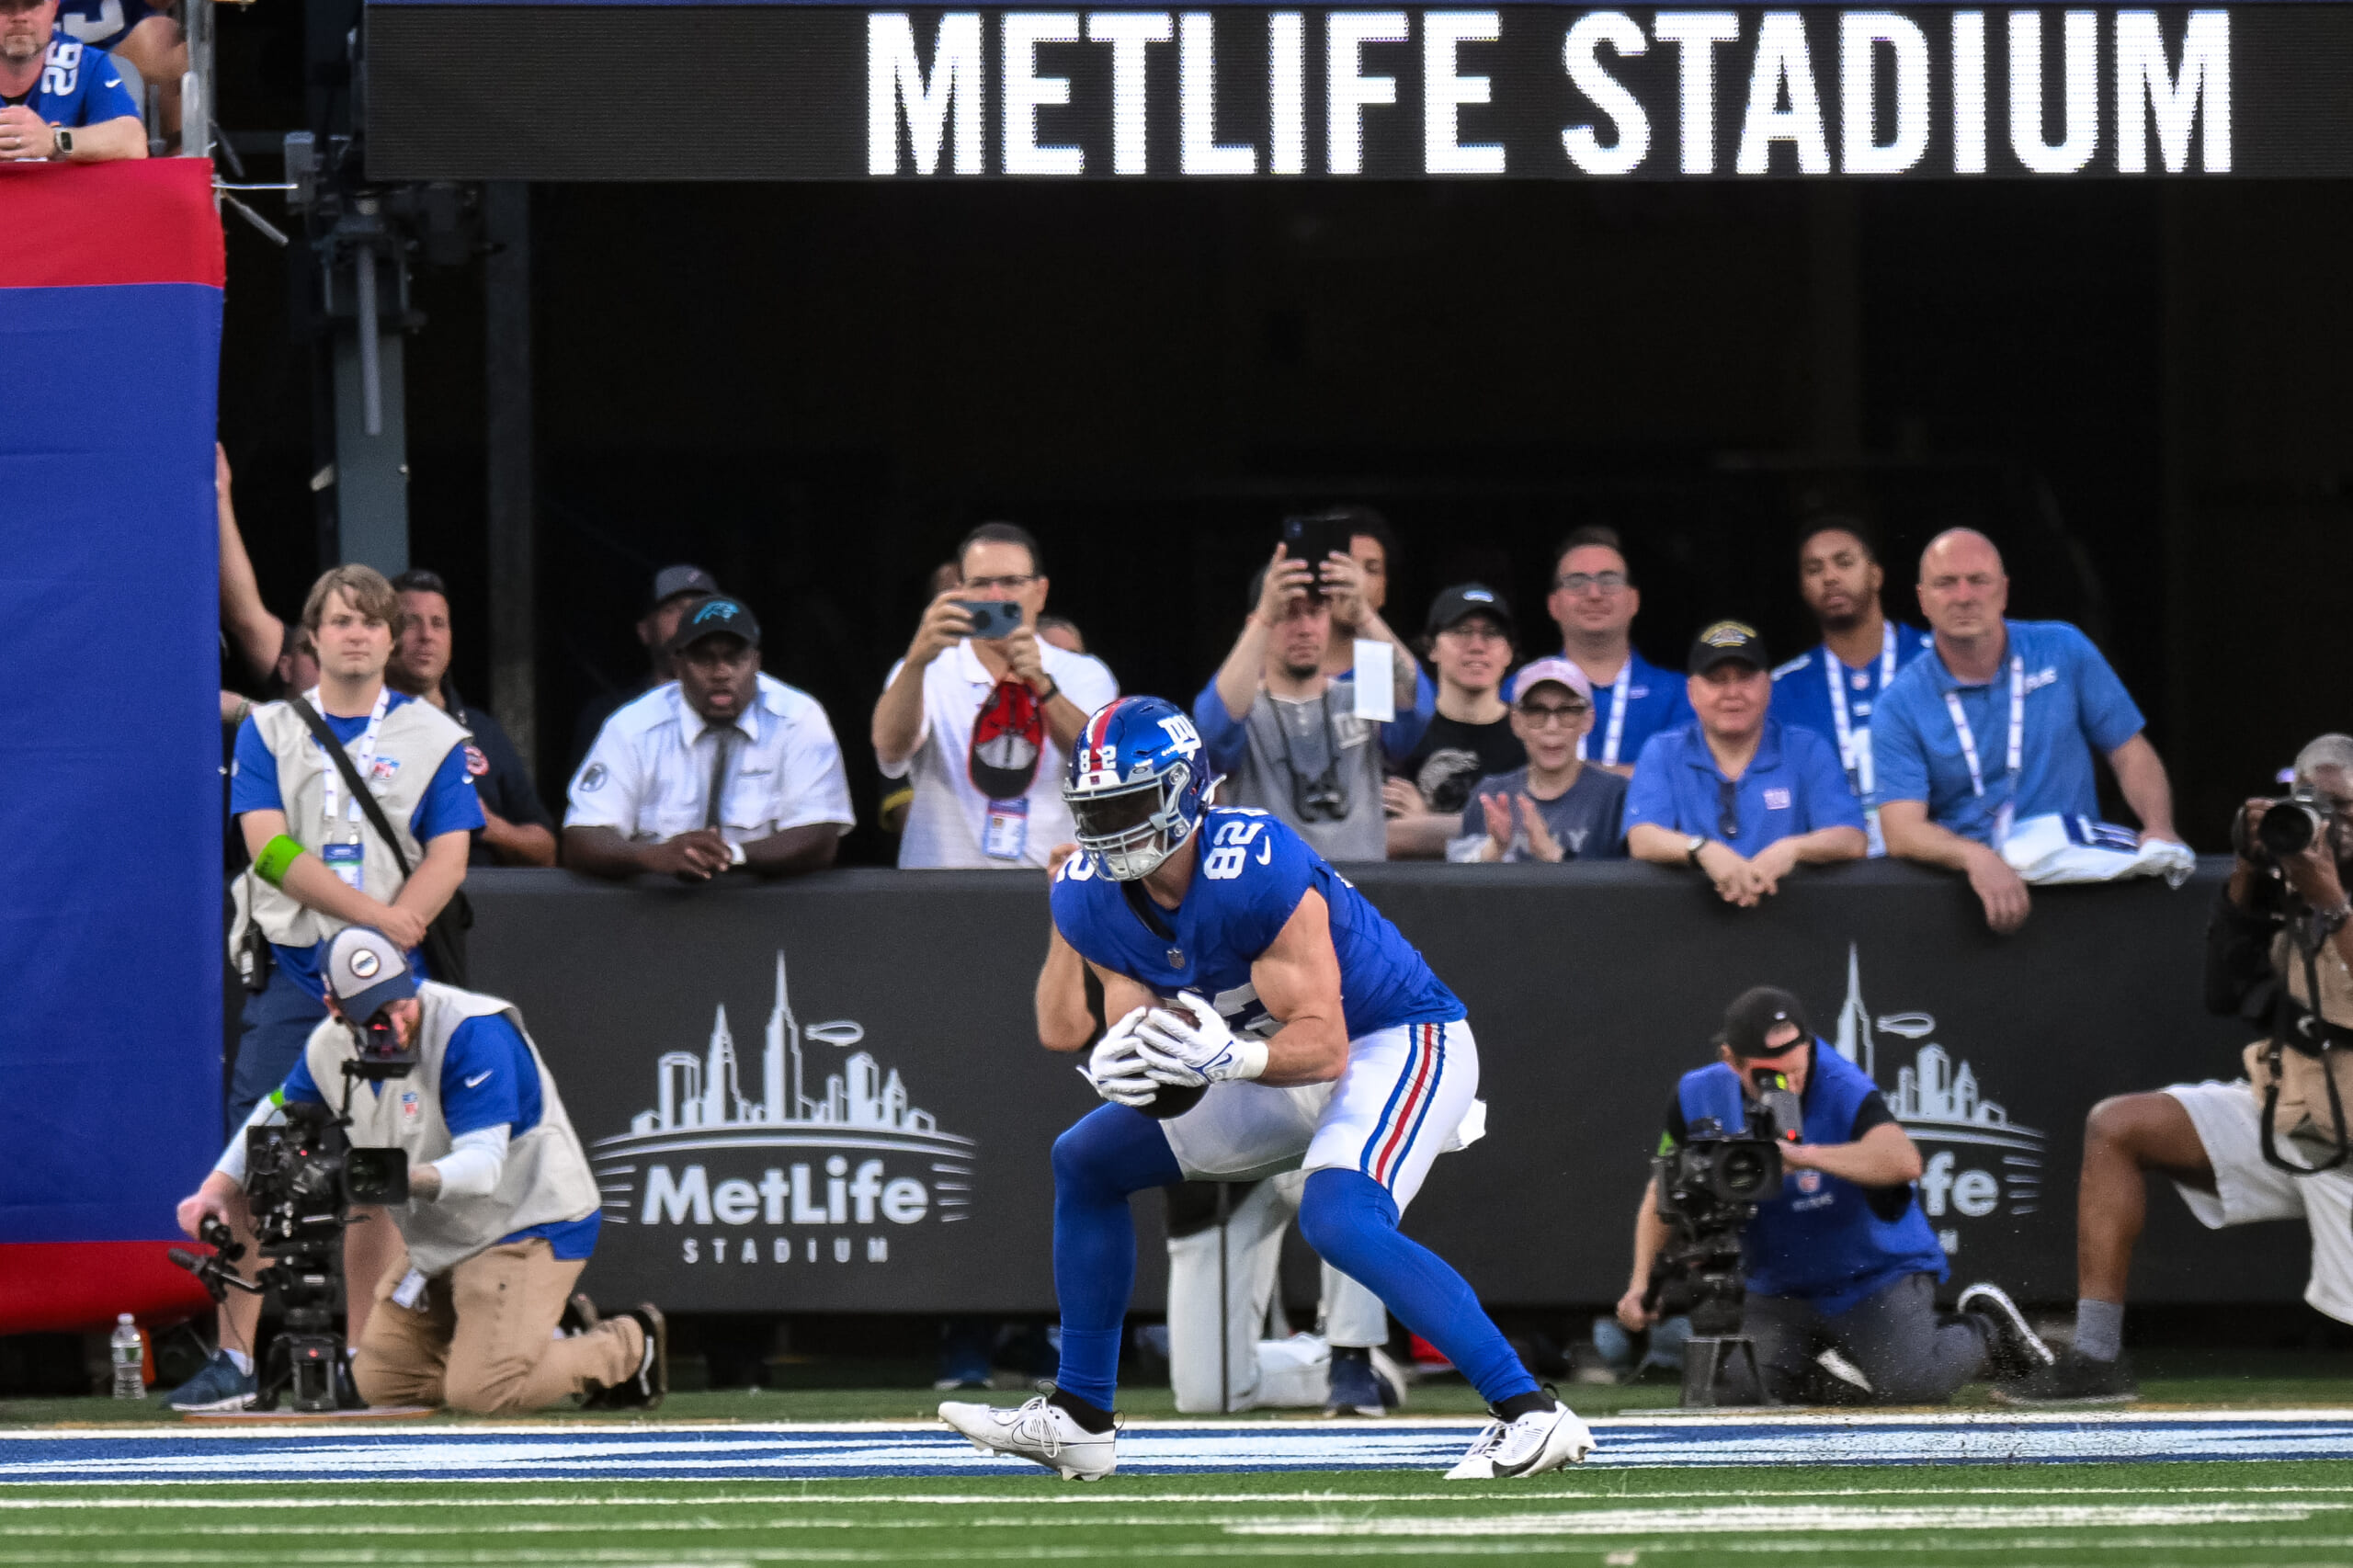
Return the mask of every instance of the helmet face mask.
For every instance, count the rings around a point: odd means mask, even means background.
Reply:
[[[1195,762],[1201,745],[1188,716],[1162,699],[1120,699],[1092,718],[1076,743],[1062,793],[1072,812],[1079,846],[1097,873],[1120,882],[1149,876],[1191,836],[1203,807],[1200,772]]]

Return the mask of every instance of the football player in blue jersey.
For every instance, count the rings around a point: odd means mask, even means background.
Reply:
[[[1487,1400],[1495,1416],[1449,1478],[1488,1479],[1537,1474],[1585,1458],[1594,1442],[1585,1424],[1529,1376],[1458,1272],[1397,1228],[1438,1152],[1461,1146],[1483,1131],[1476,1048],[1461,1005],[1392,925],[1292,831],[1261,812],[1206,807],[1201,741],[1187,713],[1159,698],[1121,698],[1094,713],[1075,743],[1064,786],[1083,852],[1063,864],[1051,887],[1055,927],[1102,982],[1110,1026],[1081,1071],[1106,1102],[1055,1142],[1054,1270],[1063,1333],[1056,1392],[1011,1410],[949,1402],[939,1415],[983,1449],[1029,1459],[1072,1479],[1098,1479],[1116,1468],[1113,1412],[1120,1342],[1136,1264],[1130,1195],[1188,1178],[1246,1180],[1305,1167],[1299,1226],[1311,1247],[1381,1298],[1392,1313],[1449,1357]]]

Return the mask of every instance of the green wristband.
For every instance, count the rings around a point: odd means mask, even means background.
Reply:
[[[256,874],[272,886],[280,886],[286,874],[295,861],[304,851],[303,846],[288,835],[282,834],[274,836],[266,844],[254,864]]]

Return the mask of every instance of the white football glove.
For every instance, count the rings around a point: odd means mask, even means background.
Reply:
[[[1147,1074],[1135,1029],[1148,1010],[1140,1006],[1115,1022],[1093,1049],[1086,1064],[1076,1069],[1099,1096],[1108,1102],[1138,1108],[1150,1103],[1162,1085]]]
[[[1180,1006],[1155,1008],[1136,1027],[1135,1037],[1148,1076],[1159,1083],[1187,1088],[1222,1081],[1257,1079],[1266,1069],[1269,1050],[1263,1040],[1233,1034],[1222,1017],[1198,994],[1187,992],[1180,994]]]

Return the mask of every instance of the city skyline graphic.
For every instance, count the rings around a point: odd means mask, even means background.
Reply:
[[[1984,1095],[1972,1063],[1929,1038],[1937,1031],[1936,1018],[1926,1012],[1903,1012],[1874,1016],[1863,999],[1858,944],[1849,942],[1846,994],[1838,1013],[1832,1046],[1880,1085],[1889,1108],[1915,1142],[1925,1145],[1978,1146],[1986,1158],[1998,1161],[2001,1188],[2013,1214],[2033,1213],[2039,1203],[2043,1131],[2011,1121],[2006,1107]],[[1916,1044],[1910,1064],[1896,1064],[1893,1087],[1880,1074],[1878,1059],[1881,1036]]]

